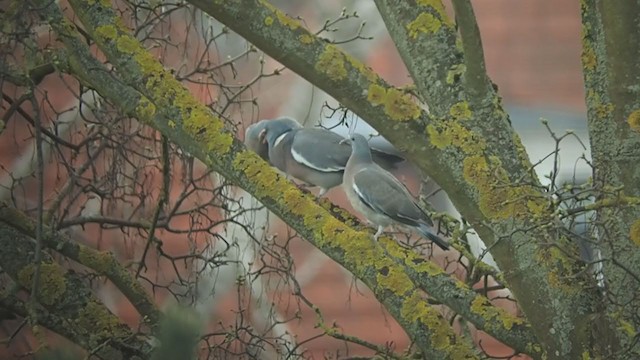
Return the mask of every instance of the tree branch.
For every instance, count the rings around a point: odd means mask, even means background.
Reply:
[[[74,240],[62,234],[45,227],[43,233],[43,242],[46,247],[59,253],[108,278],[117,287],[136,309],[141,316],[152,328],[156,327],[160,319],[161,314],[140,283],[135,279],[131,273],[121,266],[111,253],[101,252],[81,244]],[[24,213],[14,208],[10,207],[5,202],[0,202],[0,225],[3,222],[30,237],[35,237],[35,222]]]
[[[482,42],[480,33],[472,5],[470,0],[452,0],[456,16],[457,24],[459,26],[464,54],[465,65],[466,71],[464,75],[465,84],[469,94],[470,101],[476,103],[480,103],[486,100],[491,85],[487,76]]]
[[[104,358],[122,358],[145,357],[152,349],[147,343],[136,337],[134,333],[104,306],[91,292],[78,273],[66,271],[46,254],[44,254],[40,266],[42,271],[37,299],[42,308],[35,306],[39,322],[53,330],[62,331],[61,335],[67,336],[77,344],[90,352],[94,351]],[[35,269],[32,259],[36,244],[33,239],[6,225],[0,227],[0,262],[4,271],[25,290],[30,288]],[[15,297],[3,294],[1,301],[3,306],[22,316],[28,316],[28,305],[20,301],[12,303]]]
[[[640,269],[640,254],[637,250],[640,239],[640,230],[640,206],[629,203],[614,207],[596,206],[614,200],[604,191],[608,188],[619,188],[621,198],[640,196],[640,169],[637,165],[637,160],[640,156],[640,39],[640,28],[637,23],[640,5],[637,1],[613,2],[587,0],[581,2],[582,25],[582,62],[586,94],[587,116],[594,169],[594,187],[600,191],[596,203],[592,205],[597,211],[598,222],[605,225],[598,227],[599,246],[603,259],[603,272],[610,298],[615,300],[607,303],[607,314],[601,314],[604,323],[599,332],[611,334],[607,337],[597,337],[595,355],[605,358],[628,345],[635,356],[628,354],[629,358],[640,356],[640,345],[634,335],[621,331],[615,331],[620,321],[626,322],[636,329],[640,327],[640,322],[634,309],[640,308],[640,300],[637,295],[640,291],[640,283],[628,275],[627,271],[615,263],[621,263],[630,268]]]
[[[419,288],[428,293],[430,297],[447,306],[471,323],[477,328],[486,332],[497,339],[513,348],[516,352],[528,354],[535,358],[541,357],[542,350],[529,325],[526,320],[512,315],[502,308],[492,305],[486,297],[479,294],[465,284],[449,275],[436,265],[421,258],[417,253],[404,249],[396,241],[384,241],[385,248],[394,260],[402,265],[410,278],[415,281]]]

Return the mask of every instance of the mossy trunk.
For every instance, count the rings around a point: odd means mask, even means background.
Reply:
[[[598,346],[603,355],[615,354],[621,358],[640,358],[640,347],[636,339],[640,323],[637,312],[640,307],[640,224],[640,208],[634,200],[640,198],[640,1],[604,1],[586,0],[582,2],[583,38],[582,60],[586,90],[586,102],[588,110],[588,123],[594,170],[594,182],[600,200],[612,199],[625,205],[617,207],[604,207],[598,210],[596,228],[599,240],[598,244],[603,260],[603,270],[608,300],[602,304],[602,317],[610,317],[618,337],[606,337]]]

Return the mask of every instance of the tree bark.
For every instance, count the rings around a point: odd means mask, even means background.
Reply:
[[[4,294],[0,299],[0,305],[24,317],[36,315],[38,323],[65,336],[89,352],[94,352],[104,358],[113,359],[127,359],[144,358],[151,352],[151,346],[139,338],[95,297],[80,274],[65,270],[49,256],[44,254],[40,265],[41,274],[37,299],[34,310],[29,308],[34,304],[24,302],[11,294]],[[32,263],[36,244],[33,238],[28,237],[4,223],[0,223],[0,261],[3,270],[22,288],[29,291],[36,265]]]
[[[582,57],[588,114],[588,124],[594,169],[594,186],[599,190],[598,201],[617,201],[623,203],[632,203],[640,197],[640,62],[640,5],[639,1],[613,2],[589,0],[581,2],[583,29]],[[619,332],[618,338],[607,337],[599,345],[599,352],[604,355],[629,352],[640,358],[640,348],[636,338],[640,323],[637,313],[640,303],[640,206],[636,205],[600,208],[597,212],[597,228],[599,239],[599,248],[602,253],[604,278],[606,283],[607,301],[600,305],[606,307],[607,315],[613,324],[607,327],[627,330]]]

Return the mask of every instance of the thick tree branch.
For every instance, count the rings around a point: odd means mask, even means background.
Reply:
[[[466,70],[464,74],[464,79],[471,103],[479,103],[485,100],[490,89],[491,85],[487,76],[482,42],[480,33],[472,5],[470,0],[452,0],[456,17],[456,22],[460,30]]]
[[[140,283],[135,279],[131,273],[121,266],[111,253],[98,251],[81,244],[58,232],[54,232],[48,228],[44,228],[43,242],[46,247],[59,253],[85,266],[99,274],[107,277],[123,294],[152,328],[156,327],[161,315],[159,311]],[[0,221],[5,223],[30,237],[35,237],[35,222],[25,214],[18,210],[9,206],[5,203],[0,202]]]
[[[584,282],[593,284],[593,280],[579,270],[583,268],[572,255],[578,251],[570,240],[560,236],[553,228],[540,225],[556,223],[547,195],[540,192],[537,179],[520,141],[513,129],[494,89],[488,89],[488,98],[481,103],[467,102],[473,96],[456,75],[462,66],[456,45],[456,36],[441,1],[418,1],[376,0],[378,7],[392,37],[419,90],[423,94],[438,120],[427,126],[432,145],[444,151],[439,160],[441,166],[448,169],[456,189],[453,193],[442,184],[458,209],[473,225],[492,252],[520,305],[531,322],[537,336],[546,348],[548,356],[561,358],[581,356],[590,327],[584,327],[585,318],[596,311],[591,301],[591,295],[598,296],[593,285],[589,294],[582,292],[574,277],[581,277]],[[457,196],[462,189],[467,197]]]
[[[91,353],[94,351],[104,358],[128,359],[136,357],[146,358],[152,348],[146,342],[136,337],[134,333],[114,315],[91,293],[91,289],[87,286],[78,273],[66,271],[49,256],[43,253],[37,301],[43,308],[36,307],[37,315],[44,314],[37,319],[52,330],[68,329],[60,334],[66,336]],[[30,289],[33,276],[35,272],[35,266],[32,262],[35,248],[35,241],[9,226],[0,226],[0,261],[3,270],[18,284],[26,290]],[[10,305],[11,295],[5,295],[1,300],[4,307],[9,309],[24,317],[28,312],[23,303],[19,302]]]
[[[400,261],[408,276],[415,281],[418,286],[429,294],[433,299],[446,305],[471,323],[477,328],[486,332],[514,349],[515,351],[528,354],[535,358],[541,357],[541,347],[534,336],[530,326],[524,319],[513,316],[503,309],[492,305],[486,297],[479,294],[465,284],[449,275],[436,265],[423,259],[416,253],[403,248],[394,241],[387,241],[384,245],[394,261]]]
[[[616,202],[616,196],[623,198],[640,196],[640,169],[637,165],[640,154],[640,55],[640,27],[638,21],[640,5],[637,1],[613,2],[587,0],[581,2],[582,20],[582,61],[586,95],[591,150],[594,166],[594,182],[596,189],[620,189],[620,194],[612,197],[604,192],[596,203]],[[640,205],[596,208],[598,219],[604,225],[598,229],[600,250],[604,258],[603,271],[610,298],[616,300],[607,304],[608,319],[599,327],[610,336],[597,339],[596,355],[607,357],[629,346],[635,357],[640,356],[640,345],[634,335],[624,332],[611,330],[619,327],[616,322],[628,323],[635,329],[640,328],[640,320],[635,309],[640,308],[640,282],[628,273],[628,269],[640,269]]]
[[[530,324],[523,318],[516,317],[508,313],[503,309],[492,305],[486,297],[479,294],[467,285],[449,275],[441,268],[423,258],[418,254],[402,247],[395,241],[381,240],[388,257],[401,266],[412,281],[432,298],[450,308],[478,328],[513,348],[516,352],[528,354],[536,358],[541,356],[541,348],[532,331]],[[332,205],[329,209],[335,217],[346,223],[353,223],[358,220],[344,213],[339,207]]]

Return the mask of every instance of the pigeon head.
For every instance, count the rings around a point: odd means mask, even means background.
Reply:
[[[366,137],[360,134],[354,134],[349,138],[344,140],[340,143],[350,143],[352,148],[352,157],[356,157],[365,160],[371,160],[371,152],[370,147],[368,141]]]
[[[277,138],[286,133],[301,126],[296,120],[286,117],[271,120],[267,120],[263,128],[260,132],[259,137],[261,142],[270,144],[272,147]]]

